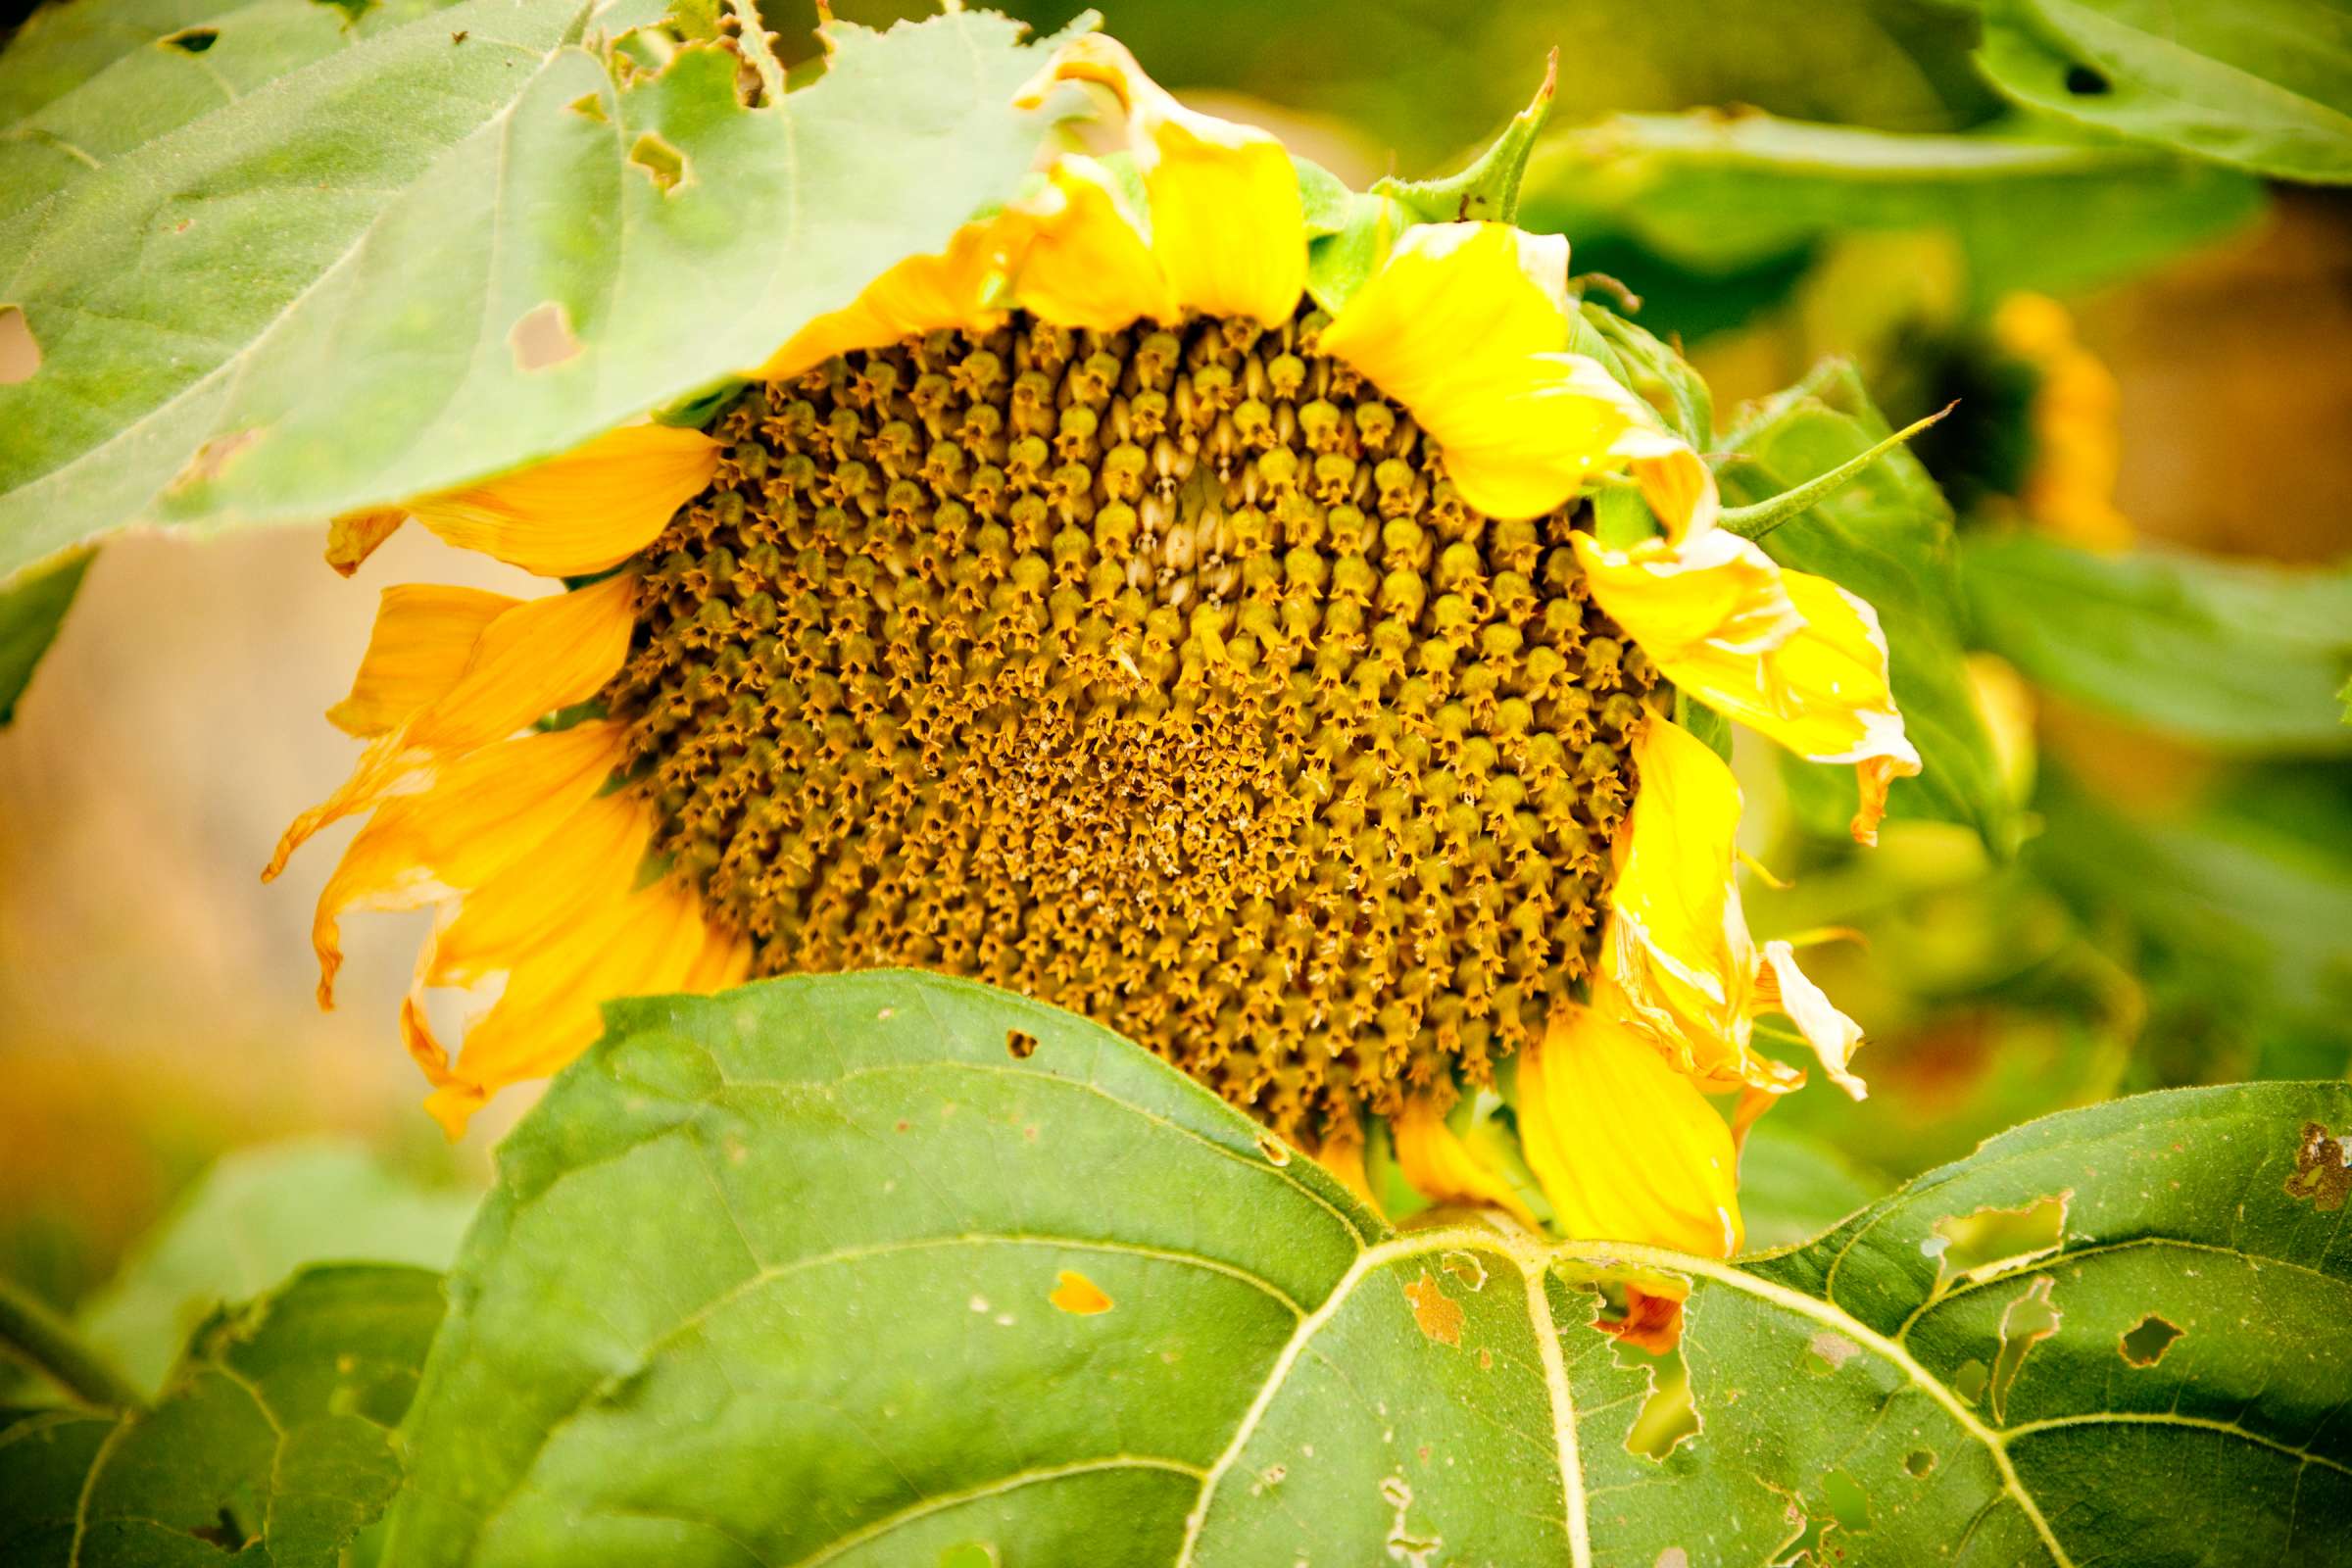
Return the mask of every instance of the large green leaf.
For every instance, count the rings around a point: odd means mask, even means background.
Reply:
[[[1614,235],[1694,272],[1723,275],[1757,268],[1842,232],[1948,230],[1959,247],[1973,295],[1983,305],[2015,288],[2070,289],[2124,275],[2239,226],[2262,209],[2261,187],[2251,179],[2144,148],[2063,140],[2017,131],[1913,136],[1747,115],[1704,113],[1682,116],[1623,116],[1550,135],[1538,147],[1523,192],[1522,222],[1569,233],[1580,244]]]
[[[82,581],[92,556],[79,551],[26,575],[22,581],[0,589],[0,726],[9,723],[36,666],[55,638]]]
[[[2352,1549],[2319,1523],[2352,1508],[2352,1432],[2330,1424],[2352,1377],[2352,1241],[2343,1228],[2341,1147],[2306,1128],[2352,1123],[2352,1087],[2278,1085],[2145,1097],[2037,1123],[1867,1209],[1820,1242],[1740,1264],[1457,1224],[1391,1233],[1312,1164],[1144,1052],[1065,1013],[959,981],[888,973],[774,981],[716,997],[618,1004],[610,1039],[567,1073],[502,1150],[501,1181],[451,1278],[452,1312],[401,1439],[415,1470],[388,1522],[387,1560],[408,1564],[750,1564],[1761,1563],[1827,1529],[1843,1563],[2186,1561],[2217,1538],[2341,1563]],[[1628,1266],[1688,1281],[1687,1361],[1700,1430],[1661,1459],[1627,1447],[1651,1385],[1644,1358],[1590,1328],[1597,1300],[1578,1281]],[[2064,1203],[2054,1249],[1965,1258],[1978,1210]],[[2125,1358],[2155,1315],[2179,1334],[2146,1367]],[[2020,1297],[2058,1311],[2057,1335],[2029,1344]]]
[[[154,1409],[121,1419],[65,1411],[27,1411],[0,1418],[0,1560],[29,1568],[153,1568],[236,1561],[268,1568],[334,1568],[343,1545],[379,1514],[402,1475],[392,1441],[444,1307],[438,1278],[428,1271],[385,1266],[306,1270],[265,1300],[220,1315],[199,1329]]]
[[[1889,647],[1892,690],[1924,767],[1918,778],[1896,780],[1889,797],[1889,815],[1955,821],[1972,826],[1996,855],[2015,847],[2016,813],[1974,701],[1964,665],[1963,613],[1950,509],[1918,460],[1899,448],[1880,458],[1842,489],[1765,535],[1762,548],[1783,564],[1830,578],[1875,608]],[[1740,505],[1765,500],[1859,457],[1890,432],[1849,369],[1838,368],[1757,409],[1721,443],[1731,458],[1720,474],[1726,500]],[[1792,771],[1808,820],[1827,831],[1839,832],[1853,812],[1856,790],[1850,770],[1808,765]]]
[[[120,9],[104,38],[51,48],[102,71],[69,90],[57,64],[36,59],[2,101],[27,106],[0,142],[0,304],[20,306],[41,358],[29,379],[0,387],[0,578],[66,546],[136,519],[204,526],[312,517],[428,491],[556,452],[766,357],[809,317],[838,306],[903,254],[939,247],[974,208],[1011,193],[1047,122],[1009,102],[1041,58],[1003,18],[957,13],[877,34],[841,26],[829,70],[814,84],[754,109],[739,99],[737,57],[715,46],[681,47],[660,72],[610,63],[602,40],[660,18],[659,0],[464,0],[422,16],[395,5],[344,29],[341,10],[310,0],[259,0],[228,10],[76,0],[85,18]]]
[[[216,1164],[108,1286],[82,1306],[78,1323],[85,1336],[144,1388],[159,1384],[194,1328],[222,1304],[254,1298],[303,1265],[327,1261],[401,1263],[446,1270],[476,1203],[475,1195],[424,1188],[392,1174],[361,1147],[322,1139],[232,1153]]]
[[[2135,723],[2210,746],[2242,751],[2335,754],[2352,751],[2352,733],[2342,725],[2336,692],[2352,665],[2352,569],[2292,568],[2151,548],[2112,555],[2082,551],[2040,535],[2024,532],[1972,536],[1963,550],[1963,574],[1979,638],[2039,683]]]
[[[1984,31],[1978,61],[1991,84],[2018,103],[2125,136],[2154,142],[2274,177],[2333,183],[2352,181],[2352,15],[2332,0],[2235,0],[2184,5],[2173,0],[1983,0]]]

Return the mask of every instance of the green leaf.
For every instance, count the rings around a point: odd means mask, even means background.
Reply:
[[[76,594],[93,554],[78,551],[26,575],[21,582],[0,589],[0,726],[12,722],[17,705],[43,656],[54,640]]]
[[[1740,1200],[1749,1248],[1763,1250],[1793,1246],[1814,1237],[1883,1194],[1886,1183],[1867,1178],[1838,1148],[1788,1126],[1769,1115],[1749,1130],[1740,1154]]]
[[[576,1562],[1192,1564],[1778,1560],[1807,1522],[1848,1563],[1919,1563],[1969,1542],[1985,1562],[2193,1561],[2191,1546],[2229,1539],[2282,1560],[2291,1511],[2317,1522],[2352,1509],[2352,1434],[2328,1423],[2352,1375],[2352,1263],[2331,1142],[2305,1130],[2352,1126],[2352,1087],[2334,1084],[2191,1092],[2122,1102],[2030,1127],[1873,1206],[1818,1244],[1738,1265],[1602,1242],[1547,1248],[1526,1234],[1460,1225],[1392,1233],[1308,1161],[1146,1053],[1067,1014],[959,981],[881,973],[774,981],[715,997],[618,1004],[610,1039],[564,1074],[501,1151],[501,1182],[451,1279],[452,1313],[401,1440],[416,1468],[388,1521],[387,1560],[415,1566]],[[1597,1303],[1576,1281],[1631,1266],[1690,1282],[1685,1356],[1700,1429],[1661,1460],[1626,1446],[1650,1391],[1650,1364],[1589,1327]],[[2061,1250],[1945,1271],[1975,1213],[2064,1196]],[[1999,1334],[2021,1295],[2055,1306],[2059,1333],[2003,1358]],[[2127,1363],[2118,1344],[2151,1313],[2184,1332],[2152,1366]],[[1996,1392],[1963,1395],[1972,1360],[2002,1368]],[[2318,1527],[2294,1540],[2306,1554],[2334,1550]]]
[[[2112,555],[2087,553],[2036,534],[1973,535],[1963,548],[1963,576],[1980,640],[2044,686],[2134,723],[2209,746],[2245,752],[2339,755],[2352,750],[2352,734],[2341,724],[2337,691],[2352,663],[2352,568],[2290,568],[2152,548]]]
[[[1985,0],[1980,66],[1993,86],[2019,104],[2123,136],[2152,142],[2269,176],[2325,183],[2352,182],[2352,16],[2328,0],[2228,0],[2227,4],[2180,5],[2161,0]]]
[[[468,0],[423,15],[387,6],[346,30],[340,11],[306,0],[264,0],[201,19],[218,36],[199,55],[154,41],[156,24],[130,0],[85,0],[141,41],[83,86],[66,91],[47,68],[17,99],[47,99],[0,136],[0,302],[21,306],[42,360],[29,380],[0,387],[0,577],[97,533],[140,519],[202,527],[311,518],[430,491],[547,456],[765,359],[809,318],[839,306],[904,254],[939,248],[974,209],[1012,194],[1052,116],[1009,104],[1042,56],[1002,17],[954,13],[879,34],[840,25],[826,74],[778,103],[747,109],[738,98],[736,56],[713,46],[681,46],[659,73],[608,64],[598,40],[659,19],[655,0]],[[164,19],[184,31],[192,6]]]
[[[92,1345],[112,1354],[139,1386],[157,1388],[193,1329],[223,1303],[251,1299],[302,1265],[326,1261],[402,1263],[446,1270],[476,1203],[474,1195],[425,1189],[388,1173],[365,1149],[320,1139],[232,1153],[214,1166],[109,1284],[81,1308],[79,1326]]]
[[[64,1411],[20,1412],[0,1427],[0,1556],[13,1564],[105,1568],[240,1561],[279,1568],[334,1568],[343,1545],[379,1514],[402,1476],[392,1440],[444,1309],[438,1277],[424,1270],[385,1266],[308,1269],[265,1300],[219,1315],[193,1336],[161,1399],[151,1411],[116,1421]]]
[[[1888,645],[1893,695],[1924,766],[1919,777],[1896,780],[1889,795],[1889,815],[1960,822],[1974,828],[1994,855],[2007,855],[2017,842],[2016,814],[1967,680],[1962,640],[1963,613],[1950,510],[1916,457],[1898,448],[1887,452],[1836,493],[1775,528],[1760,545],[1776,562],[1834,580],[1875,607]],[[1848,368],[1838,366],[1761,407],[1721,442],[1728,459],[1720,475],[1727,503],[1759,503],[1825,474],[1887,438],[1889,430]],[[1797,763],[1790,770],[1818,800],[1809,818],[1839,832],[1854,809],[1856,788],[1849,771]]]
[[[1949,229],[1961,251],[1974,302],[1982,308],[2014,289],[2071,290],[2121,276],[2240,227],[2263,209],[2258,181],[2139,146],[2088,144],[2002,128],[1966,134],[1913,135],[1705,111],[1686,116],[1621,116],[1545,137],[1531,164],[1523,198],[1523,225],[1571,233],[1581,245],[1610,237],[1632,240],[1674,265],[1719,277],[1800,255],[1826,237],[1857,231]]]

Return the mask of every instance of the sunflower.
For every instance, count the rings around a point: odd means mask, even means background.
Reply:
[[[351,695],[329,717],[368,746],[350,780],[288,830],[270,871],[328,821],[368,811],[320,900],[314,936],[329,1002],[345,913],[358,907],[436,909],[400,1025],[452,1136],[496,1090],[561,1068],[596,1037],[601,1000],[794,971],[907,965],[974,977],[1072,1007],[1145,1044],[1363,1187],[1367,1137],[1420,1192],[1567,1230],[1727,1254],[1740,1246],[1734,1126],[1707,1097],[1738,1094],[1743,1117],[1805,1077],[1755,1049],[1756,1017],[1784,1013],[1841,1085],[1860,1032],[1803,976],[1786,944],[1750,941],[1733,878],[1740,795],[1725,760],[1671,715],[1695,701],[1863,780],[1855,836],[1871,840],[1892,777],[1914,772],[1873,611],[1829,581],[1785,569],[1723,526],[1708,465],[1571,338],[1566,243],[1494,221],[1383,222],[1352,284],[1310,287],[1310,224],[1299,167],[1270,135],[1183,109],[1105,37],[1066,44],[1029,95],[1076,81],[1115,103],[1129,152],[1057,156],[1021,200],[968,222],[942,253],[910,256],[781,346],[705,430],[642,423],[527,470],[337,523],[328,556],[347,570],[402,520],[570,586],[536,600],[416,585],[388,590]],[[504,983],[451,1052],[421,1004],[431,989]],[[1592,532],[1596,495],[1641,525]]]

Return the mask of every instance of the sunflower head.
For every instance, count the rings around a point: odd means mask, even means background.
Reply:
[[[1704,1096],[1738,1092],[1751,1110],[1804,1076],[1751,1049],[1756,1014],[1787,1012],[1842,1084],[1858,1033],[1800,974],[1784,945],[1749,943],[1731,875],[1740,795],[1721,758],[1667,717],[1675,701],[1706,703],[1811,757],[1861,768],[1867,838],[1893,777],[1918,767],[1886,690],[1886,651],[1867,605],[1720,528],[1709,464],[1587,347],[1561,240],[1511,228],[1508,206],[1544,99],[1456,181],[1349,195],[1261,132],[1189,112],[1112,41],[1090,35],[1063,48],[1031,94],[1075,82],[1100,95],[1130,137],[1120,158],[1056,157],[1026,193],[792,334],[700,430],[635,425],[554,462],[402,509],[449,540],[576,584],[540,601],[416,587],[389,591],[353,696],[332,716],[370,744],[351,781],[289,831],[278,858],[334,816],[371,811],[322,899],[317,934],[327,993],[347,908],[429,905],[439,911],[402,1025],[452,1127],[502,1084],[554,1070],[593,1038],[599,999],[801,970],[910,965],[982,978],[1102,1019],[1359,1178],[1369,1117],[1404,1176],[1428,1195],[1590,1233],[1729,1251],[1739,1239],[1730,1127]],[[505,977],[454,1058],[429,1023],[424,993]],[[1463,1093],[1501,1086],[1513,1096],[1524,1157],[1497,1160]],[[331,554],[348,567],[394,524],[376,514],[339,527]]]

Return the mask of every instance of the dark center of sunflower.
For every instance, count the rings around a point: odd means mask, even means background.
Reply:
[[[1312,345],[1318,315],[1275,332],[1208,318],[1177,330],[1073,333],[1020,318],[990,335],[939,332],[750,390],[714,427],[728,447],[714,482],[637,562],[646,585],[634,657],[607,694],[661,820],[656,847],[756,949],[760,973],[910,965],[972,976],[1074,1008],[1143,1042],[1281,1130],[1314,1132],[1333,1115],[1396,1108],[1408,1087],[1486,1079],[1494,1056],[1531,1037],[1592,960],[1609,841],[1631,799],[1627,739],[1652,678],[1644,662],[1590,601],[1559,515],[1496,522],[1463,506],[1411,417]]]

